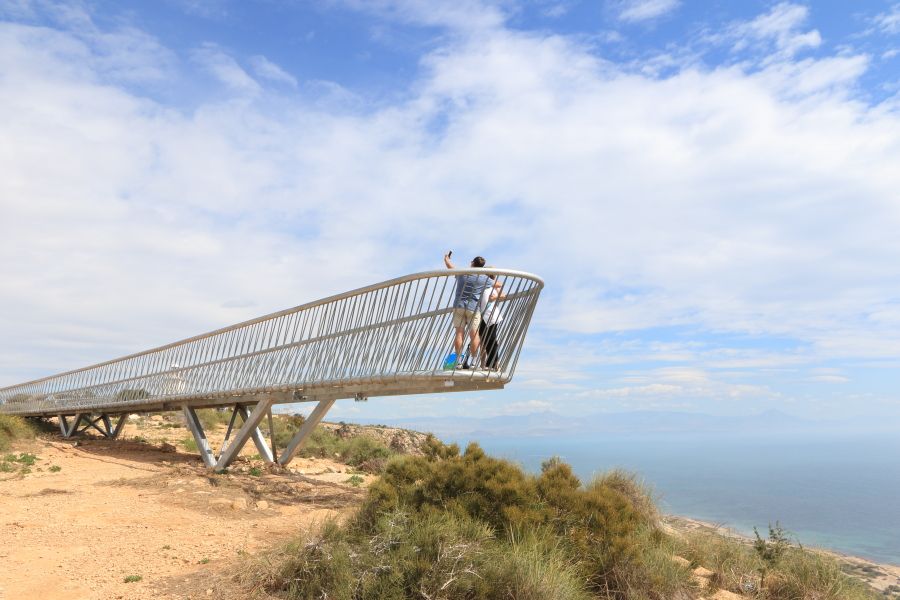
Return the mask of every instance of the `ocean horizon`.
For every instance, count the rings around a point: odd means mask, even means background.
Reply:
[[[724,525],[744,535],[752,535],[755,526],[764,537],[770,524],[780,523],[797,543],[900,566],[900,438],[888,433],[786,432],[762,435],[745,433],[665,433],[614,435],[492,435],[484,433],[443,435],[442,440],[463,446],[476,440],[489,454],[516,462],[529,472],[539,473],[542,462],[555,455],[569,463],[584,482],[599,473],[618,468],[634,472],[653,489],[662,512]]]

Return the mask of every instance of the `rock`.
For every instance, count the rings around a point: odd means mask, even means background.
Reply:
[[[244,497],[234,499],[231,503],[231,508],[235,510],[246,510],[248,507],[248,502]]]
[[[212,596],[213,592],[213,588],[212,590],[211,588],[206,590],[206,595],[208,596]]]
[[[713,576],[714,572],[701,566],[699,566],[693,570],[693,574],[700,577],[707,579]]]
[[[683,557],[676,555],[675,554],[672,558],[673,562],[680,565],[685,567],[689,567],[690,565],[690,561],[689,561]]]
[[[227,509],[232,507],[232,500],[225,498],[215,498],[210,500],[209,504],[210,508],[217,510],[222,510]]]
[[[163,416],[161,415],[153,415],[148,419],[154,422],[163,422],[164,420]]]
[[[256,502],[256,508],[260,510],[264,510],[268,508],[269,507],[269,503],[267,501],[261,500]]]

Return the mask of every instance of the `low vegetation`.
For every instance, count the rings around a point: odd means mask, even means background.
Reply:
[[[710,582],[714,587],[756,598],[771,600],[813,599],[818,600],[869,600],[878,597],[859,580],[849,576],[842,571],[841,564],[834,558],[821,552],[811,551],[791,542],[786,531],[777,523],[770,527],[767,538],[757,534],[753,544],[735,538],[731,538],[708,532],[696,532],[679,539],[678,551],[695,566],[701,565],[714,572]]]
[[[333,431],[322,427],[317,427],[299,452],[299,456],[311,458],[331,458],[369,473],[378,473],[382,471],[389,460],[399,453],[378,440],[364,435],[354,436],[341,435],[340,430]],[[285,416],[274,418],[275,440],[276,448],[285,448],[293,436],[305,420],[301,415]]]
[[[487,456],[475,443],[464,450],[429,437],[425,456],[405,456],[391,459],[358,511],[345,522],[327,522],[319,531],[296,538],[287,547],[254,560],[239,579],[253,593],[288,599],[398,599],[427,598],[557,600],[663,600],[707,597],[721,589],[759,600],[863,600],[877,597],[861,583],[845,575],[835,560],[791,543],[779,524],[753,544],[711,533],[668,535],[660,528],[658,512],[649,489],[632,474],[614,470],[583,485],[564,462],[554,458],[543,465],[541,475],[528,475],[512,463]],[[701,564],[713,572],[706,590],[691,573]]]
[[[30,439],[35,437],[36,432],[33,426],[29,423],[24,418],[12,415],[0,414],[0,451],[4,451],[8,450],[13,442],[20,440]]]
[[[642,504],[633,501],[644,493],[632,477],[599,478],[583,486],[568,465],[558,460],[547,461],[540,476],[529,476],[514,464],[487,456],[476,444],[463,451],[429,438],[425,457],[402,457],[389,462],[381,478],[372,485],[363,506],[347,524],[330,523],[317,535],[295,541],[281,560],[272,557],[259,563],[249,580],[259,590],[289,598],[486,598],[557,599],[619,598],[664,599],[693,588],[689,569],[671,560],[672,545]]]

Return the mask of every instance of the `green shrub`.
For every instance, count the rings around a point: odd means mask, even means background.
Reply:
[[[292,437],[299,429],[305,421],[305,417],[301,415],[278,415],[273,418],[274,435],[276,448],[282,449],[286,448]]]
[[[378,440],[364,436],[342,438],[327,429],[315,429],[306,444],[299,451],[299,456],[318,458],[329,458],[338,460],[367,472],[379,473],[390,459],[398,454]]]
[[[253,591],[264,590],[271,593],[281,592],[285,598],[316,600],[327,598],[341,600],[354,598],[353,591],[357,581],[351,559],[351,545],[348,532],[334,521],[325,522],[320,535],[313,537],[303,536],[287,544],[280,553],[262,556],[252,571],[244,575],[243,583]]]
[[[588,600],[593,597],[586,589],[577,562],[566,551],[564,546],[553,533],[539,528],[517,536],[510,536],[509,543],[493,545],[486,554],[483,561],[485,567],[477,587],[478,596],[486,598],[514,598],[518,600],[542,600],[552,598],[556,600]]]
[[[220,411],[216,409],[200,409],[195,412],[204,429],[208,431],[212,430],[220,426],[227,426],[230,422],[232,415],[232,411]],[[238,428],[243,422],[239,415],[235,418],[235,428]]]
[[[714,572],[710,582],[715,586],[737,593],[751,594],[766,600],[789,600],[804,599],[827,600],[873,600],[877,597],[861,582],[843,573],[838,562],[834,558],[790,544],[780,527],[776,526],[774,535],[753,544],[712,533],[695,533],[685,536],[679,546],[679,553],[696,565],[702,565]]]
[[[4,451],[8,449],[14,441],[27,439],[31,439],[35,437],[35,429],[25,418],[12,415],[0,414],[0,451]]]
[[[187,451],[192,452],[198,452],[199,450],[196,442],[193,437],[187,437],[182,439],[180,443]]]
[[[679,554],[688,560],[693,567],[703,566],[714,572],[710,582],[716,587],[737,593],[745,591],[754,591],[758,589],[759,573],[763,568],[764,564],[751,546],[734,539],[710,532],[696,532],[685,535],[679,543]]]
[[[834,558],[799,548],[792,547],[781,556],[778,567],[768,572],[763,585],[766,597],[772,600],[792,600],[798,598],[813,598],[817,600],[871,600],[876,597],[863,583],[846,575]]]
[[[660,517],[656,504],[655,495],[651,487],[634,473],[628,472],[622,469],[615,469],[596,476],[590,485],[609,487],[619,492],[628,498],[634,508],[639,514],[642,522],[654,524],[658,524]]]

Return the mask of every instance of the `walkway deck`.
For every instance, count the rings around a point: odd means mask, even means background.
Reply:
[[[37,417],[58,417],[63,435],[70,436],[91,427],[110,437],[117,436],[120,426],[112,426],[111,417],[133,412],[182,410],[199,443],[205,440],[194,412],[199,407],[232,406],[245,422],[234,441],[216,459],[211,450],[203,459],[211,466],[228,466],[221,458],[252,436],[258,447],[264,443],[257,427],[274,404],[310,401],[319,403],[307,423],[310,431],[337,399],[489,389],[499,389],[511,380],[543,282],[539,277],[523,272],[499,269],[459,269],[419,273],[368,286],[122,358],[0,389],[0,413]],[[488,308],[501,314],[497,369],[443,370],[443,360],[452,350],[451,304],[458,274],[493,274],[502,282],[505,299]],[[305,438],[300,439],[284,461],[290,460]],[[262,455],[275,460],[272,450]]]

